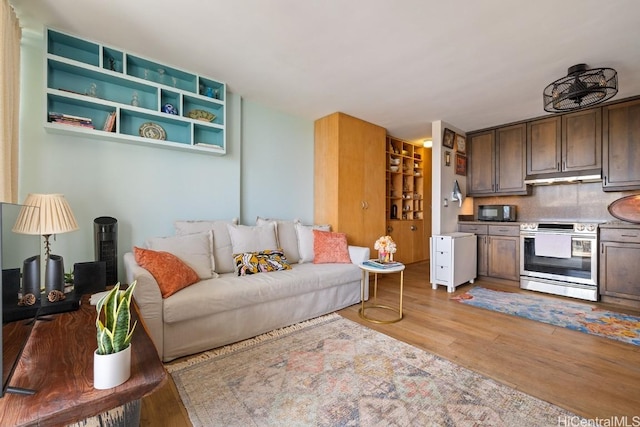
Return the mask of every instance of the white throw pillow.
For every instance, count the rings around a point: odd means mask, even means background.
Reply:
[[[330,225],[302,225],[300,222],[295,223],[295,229],[297,234],[299,254],[300,256],[298,263],[313,262],[314,256],[314,242],[313,231],[314,229],[324,231],[331,231]]]
[[[181,236],[175,236],[151,238],[146,241],[146,247],[152,250],[168,252],[176,256],[195,271],[200,279],[207,279],[218,276],[215,272],[215,261],[212,250],[212,235],[211,231],[200,233]]]
[[[297,263],[300,257],[298,247],[298,241],[294,223],[299,222],[299,220],[288,220],[268,219],[257,216],[256,225],[260,226],[270,222],[276,221],[276,234],[278,247],[282,249],[286,258],[289,263]]]
[[[220,273],[229,273],[235,271],[232,248],[229,232],[227,228],[227,224],[238,224],[238,218],[230,220],[210,220],[188,221],[177,221],[174,223],[177,235],[187,235],[212,230],[213,234],[213,253],[215,261],[215,272]]]
[[[232,253],[235,254],[250,252],[258,252],[266,250],[274,250],[278,249],[276,234],[276,223],[274,221],[258,226],[247,226],[243,225],[227,224],[232,246]]]

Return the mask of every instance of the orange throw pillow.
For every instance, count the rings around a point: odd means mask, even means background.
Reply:
[[[351,261],[348,249],[347,238],[345,233],[332,232],[316,230],[313,230],[314,244],[314,255],[313,264],[329,263],[351,263]]]
[[[150,272],[157,282],[161,291],[162,298],[166,298],[186,287],[199,281],[199,276],[195,271],[176,256],[168,252],[156,251],[134,247],[134,254],[136,262],[141,266]]]

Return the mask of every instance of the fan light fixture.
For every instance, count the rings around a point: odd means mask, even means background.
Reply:
[[[543,91],[544,110],[548,112],[563,112],[576,110],[594,105],[610,99],[617,94],[618,88],[617,71],[611,68],[602,68],[588,69],[586,64],[578,64],[569,68],[567,76],[557,80],[547,86]]]

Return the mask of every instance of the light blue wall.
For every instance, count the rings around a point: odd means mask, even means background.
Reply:
[[[23,201],[28,193],[63,193],[69,202],[80,227],[78,231],[58,235],[52,242],[52,252],[64,256],[67,271],[77,262],[94,260],[93,220],[100,216],[112,216],[118,220],[119,278],[124,280],[121,256],[135,245],[141,245],[147,237],[173,235],[173,221],[181,219],[224,219],[242,216],[246,224],[253,224],[257,215],[276,215],[281,217],[310,219],[313,211],[313,123],[244,101],[237,95],[229,93],[227,120],[227,155],[221,157],[45,132],[43,125],[45,118],[45,83],[44,44],[41,33],[25,32],[22,51],[19,203]],[[264,177],[274,177],[284,190],[274,189],[270,197],[257,187],[270,182]]]
[[[314,149],[313,132],[313,122],[304,120],[249,102],[243,102],[242,136],[242,166],[241,204],[242,208],[241,219],[244,224],[254,224],[257,216],[273,218],[291,219],[298,218],[309,225],[313,220],[313,186],[314,168],[313,153]]]

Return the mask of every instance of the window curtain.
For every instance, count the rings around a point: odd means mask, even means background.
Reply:
[[[0,202],[17,203],[18,191],[18,147],[19,125],[19,107],[20,87],[19,82],[21,29],[15,12],[7,0],[0,0]]]

